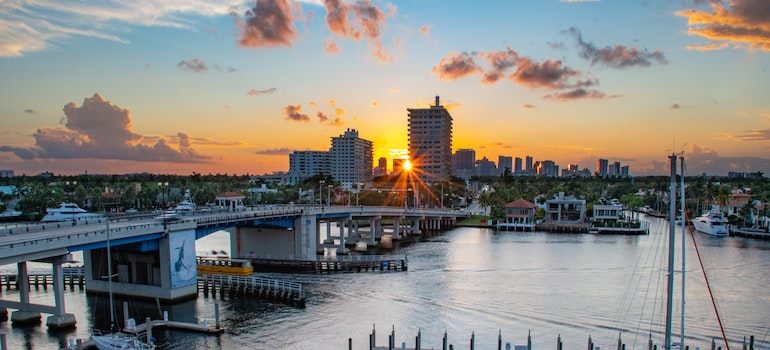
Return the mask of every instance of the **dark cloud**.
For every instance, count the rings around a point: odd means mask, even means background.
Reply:
[[[73,102],[66,105],[63,109],[66,117],[64,128],[40,128],[32,135],[35,139],[35,146],[28,148],[1,146],[0,151],[13,153],[21,159],[106,159],[139,161],[204,162],[211,157],[198,154],[192,147],[188,134],[177,133],[178,149],[172,148],[164,138],[160,138],[153,144],[148,144],[143,136],[132,131],[132,122],[129,110],[113,105],[97,93],[92,97],[84,99],[82,107]]]
[[[692,9],[676,12],[676,15],[688,18],[688,33],[706,38],[709,42],[708,46],[699,44],[688,46],[689,49],[706,51],[726,48],[730,47],[742,49],[770,51],[770,1],[764,0],[733,0],[731,1],[711,1],[710,4],[712,12],[703,11]]]
[[[294,152],[294,150],[285,147],[283,148],[271,149],[259,150],[255,152],[255,154],[266,155],[288,155]]]
[[[238,46],[251,48],[285,46],[291,46],[293,40],[297,35],[293,22],[294,16],[292,9],[287,0],[256,0],[255,6],[246,12],[243,19],[239,16],[235,15],[236,24],[241,30],[240,38],[238,42]]]
[[[190,72],[199,73],[206,72],[208,69],[206,63],[200,59],[196,57],[188,61],[180,61],[177,65],[177,67],[185,71]]]
[[[476,63],[472,54],[466,53],[459,54],[453,53],[444,58],[441,59],[438,65],[433,67],[432,72],[438,75],[439,80],[452,81],[470,75],[478,73],[483,71],[480,65]]]
[[[278,89],[274,87],[265,90],[261,90],[251,89],[247,92],[247,95],[256,96],[273,93]]]
[[[35,114],[36,112],[34,110],[30,109],[25,109],[24,112],[28,114]]]
[[[681,107],[679,103],[675,103],[671,105],[670,108],[673,109],[680,109]]]
[[[745,172],[754,172],[759,171],[766,172],[770,167],[770,159],[755,157],[723,157],[718,155],[716,151],[701,147],[697,145],[693,145],[689,153],[685,153],[685,161],[687,166],[687,170],[692,174],[727,175],[728,171]]]
[[[582,88],[579,88],[568,91],[550,94],[543,97],[546,98],[555,100],[560,101],[567,101],[581,99],[596,99],[620,97],[615,95],[611,96],[607,96],[605,93],[593,90],[587,90]]]
[[[612,47],[598,48],[593,44],[583,40],[581,32],[576,28],[572,27],[567,31],[576,38],[580,57],[588,60],[593,65],[598,64],[609,67],[622,69],[636,66],[645,67],[650,66],[653,61],[663,64],[668,63],[663,53],[659,49],[649,53],[646,49],[641,49],[634,47],[629,47],[622,45],[616,45]]]
[[[284,109],[286,115],[286,119],[291,121],[304,122],[310,122],[310,118],[308,115],[300,113],[302,108],[302,105],[287,105]]]
[[[479,53],[479,57],[487,60],[492,66],[492,68],[483,73],[482,83],[490,84],[494,84],[500,79],[504,77],[505,71],[514,66],[519,58],[519,56],[515,51],[508,47],[506,51],[496,51]]]
[[[515,72],[511,75],[511,79],[522,85],[529,87],[530,89],[543,88],[559,89],[569,87],[568,80],[571,77],[581,76],[578,71],[562,66],[561,60],[548,60],[541,62],[532,61],[528,58],[520,58],[517,63]]]

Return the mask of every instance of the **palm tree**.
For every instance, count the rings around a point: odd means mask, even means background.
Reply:
[[[732,198],[732,188],[728,185],[720,185],[717,190],[714,199],[720,207],[720,211],[724,212],[727,204]]]

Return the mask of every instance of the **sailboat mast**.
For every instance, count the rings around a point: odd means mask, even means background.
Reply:
[[[110,323],[111,331],[114,332],[115,325],[114,306],[113,295],[112,276],[111,248],[110,241],[110,237],[109,218],[106,218],[107,251],[108,269],[108,281],[109,291],[110,313]]]
[[[665,336],[665,350],[671,350],[671,344],[672,317],[673,303],[674,256],[676,222],[675,221],[677,204],[676,203],[676,154],[673,154],[669,157],[671,161],[670,166],[671,170],[670,175],[669,210],[669,240],[667,284],[667,306],[666,313]]]
[[[682,247],[681,254],[681,305],[680,346],[679,349],[685,349],[685,305],[686,295],[685,291],[686,271],[686,230],[687,218],[685,206],[685,196],[684,179],[685,175],[684,162],[684,158],[682,154],[680,157],[680,170],[681,174],[680,179],[680,205],[682,212],[681,219],[682,217],[681,225],[682,239],[681,243]]]

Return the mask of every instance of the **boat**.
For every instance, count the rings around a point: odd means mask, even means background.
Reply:
[[[718,211],[710,211],[692,220],[694,226],[696,230],[705,233],[716,236],[728,236],[728,221],[722,212]]]
[[[120,332],[115,320],[114,307],[114,298],[112,286],[112,280],[114,276],[112,272],[109,220],[107,220],[107,226],[106,230],[107,238],[107,243],[106,247],[107,253],[108,278],[110,307],[110,319],[112,331],[108,334],[101,334],[101,332],[95,331],[91,338],[99,350],[153,350],[157,347],[151,342],[144,342],[137,336]]]
[[[252,265],[250,260],[246,259],[242,259],[222,257],[197,257],[197,270],[198,274],[222,274],[244,276],[251,275],[254,271],[253,265]]]
[[[20,220],[23,213],[20,211],[8,208],[0,214],[0,222],[11,222]]]
[[[57,208],[46,208],[46,215],[40,220],[43,222],[53,222],[72,221],[76,222],[79,221],[99,218],[102,216],[94,213],[90,213],[84,209],[80,208],[76,203],[68,202],[64,202]]]
[[[187,189],[184,196],[183,200],[179,202],[177,206],[173,210],[174,212],[179,213],[190,213],[194,212],[196,208],[196,204],[191,200],[191,194],[189,189]]]

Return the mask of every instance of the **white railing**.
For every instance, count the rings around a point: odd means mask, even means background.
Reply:
[[[212,274],[203,274],[198,276],[205,280],[204,281],[221,284],[236,285],[243,285],[263,289],[278,291],[288,291],[293,293],[297,293],[300,299],[304,299],[302,284],[295,282],[291,282],[274,279],[270,279],[251,276],[216,275]]]

